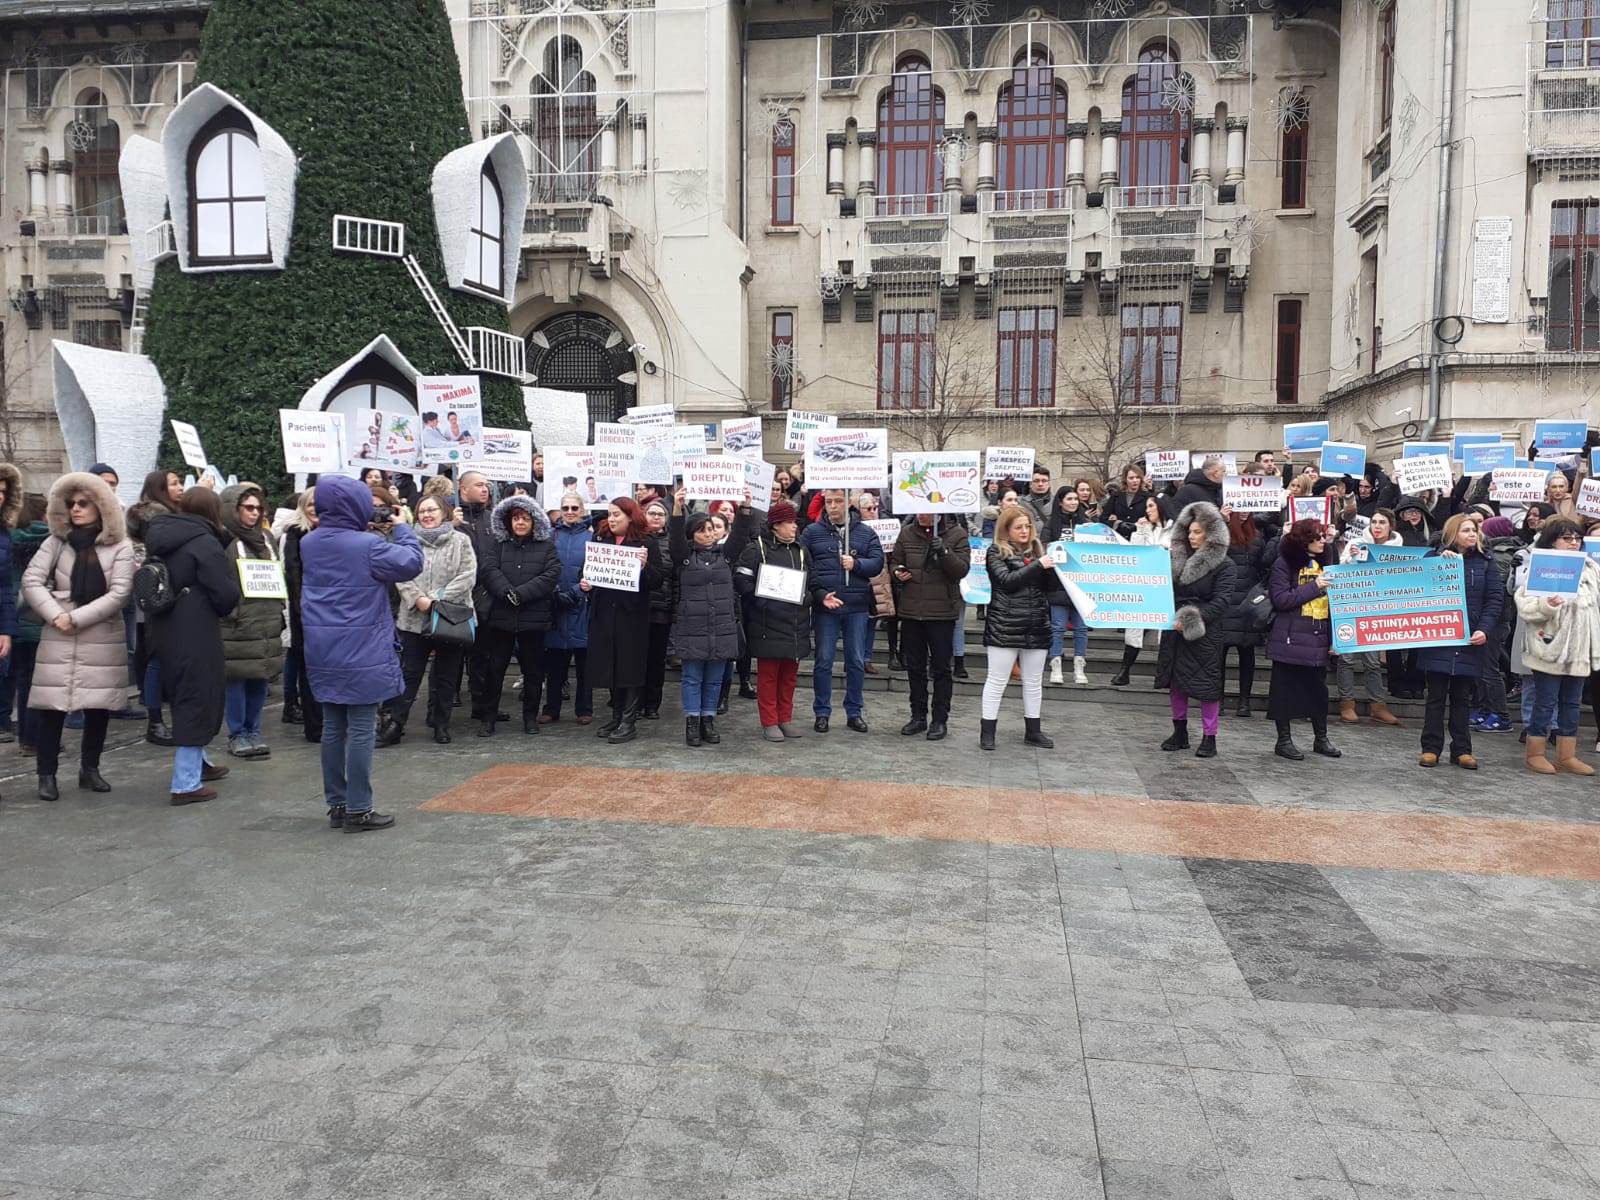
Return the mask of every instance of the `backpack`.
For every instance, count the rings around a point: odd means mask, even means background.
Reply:
[[[165,561],[157,557],[147,556],[144,562],[138,567],[133,576],[132,589],[138,608],[148,617],[164,615],[174,608],[181,593],[174,589]]]

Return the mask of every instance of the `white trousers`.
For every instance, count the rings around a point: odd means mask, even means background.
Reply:
[[[1048,655],[1048,649],[1026,650],[986,647],[987,673],[982,696],[982,719],[993,720],[997,718],[1013,665],[1019,662],[1022,686],[1025,718],[1039,718],[1042,712],[1043,672]]]

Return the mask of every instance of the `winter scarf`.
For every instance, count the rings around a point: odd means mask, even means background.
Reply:
[[[98,556],[94,548],[102,526],[96,524],[92,526],[75,526],[69,530],[66,541],[76,554],[70,580],[70,598],[77,607],[87,604],[107,594],[107,583]]]

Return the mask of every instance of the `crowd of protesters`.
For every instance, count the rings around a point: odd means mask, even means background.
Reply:
[[[525,736],[570,717],[613,745],[630,742],[662,714],[669,664],[677,666],[687,747],[717,746],[732,694],[754,700],[763,739],[776,744],[806,736],[794,714],[802,661],[811,659],[811,733],[833,729],[836,660],[842,653],[845,728],[868,734],[865,686],[879,629],[887,633],[888,669],[906,674],[910,712],[902,736],[948,737],[955,679],[967,679],[964,583],[973,568],[972,538],[985,537],[989,597],[978,613],[986,662],[977,732],[981,750],[996,750],[1008,685],[1020,683],[1025,746],[1054,747],[1042,725],[1044,682],[1087,684],[1087,628],[1048,548],[1081,535],[1169,549],[1176,617],[1155,643],[1155,687],[1169,694],[1173,730],[1159,749],[1217,756],[1228,665],[1236,658],[1235,718],[1253,717],[1258,650],[1272,665],[1265,703],[1276,756],[1299,762],[1296,723],[1310,722],[1312,754],[1338,759],[1329,720],[1351,723],[1400,726],[1390,698],[1424,700],[1418,765],[1477,769],[1472,734],[1522,731],[1528,771],[1593,775],[1577,749],[1582,703],[1600,707],[1600,562],[1585,561],[1577,596],[1528,595],[1526,572],[1532,548],[1581,550],[1600,525],[1574,507],[1584,465],[1552,471],[1544,501],[1512,507],[1489,499],[1487,476],[1461,478],[1450,492],[1404,495],[1375,463],[1360,477],[1326,477],[1283,452],[1260,451],[1239,473],[1282,476],[1288,497],[1323,497],[1320,518],[1236,511],[1223,501],[1224,459],[1208,457],[1182,480],[1154,485],[1134,463],[1109,484],[1085,476],[1057,485],[1043,465],[1025,482],[990,480],[977,515],[910,516],[887,542],[867,523],[887,514],[889,493],[805,489],[802,465],[779,469],[764,502],[688,504],[682,489],[644,486],[601,507],[545,483],[537,455],[528,483],[496,486],[482,475],[322,477],[276,510],[258,485],[184,488],[176,472],[154,471],[125,511],[109,464],[60,476],[44,495],[23,493],[20,472],[0,463],[0,736],[35,758],[39,798],[56,801],[63,729],[81,727],[79,788],[111,791],[99,768],[112,718],[143,718],[147,742],[174,748],[170,803],[206,802],[228,771],[206,749],[226,725],[226,754],[247,761],[270,756],[261,722],[271,686],[282,686],[284,723],[320,745],[329,825],[356,833],[394,823],[372,809],[372,751],[404,741],[418,712],[434,743],[450,743],[461,706],[476,737],[493,738],[509,727],[508,666]],[[1326,567],[1364,558],[1371,546],[1411,546],[1462,560],[1470,638],[1467,645],[1338,654],[1332,640]],[[627,548],[639,556],[638,590],[596,586],[584,570],[592,542]],[[1145,638],[1128,629],[1112,686],[1129,687]],[[280,591],[244,588],[249,563],[282,580]],[[1190,741],[1190,706],[1199,706],[1200,736]]]

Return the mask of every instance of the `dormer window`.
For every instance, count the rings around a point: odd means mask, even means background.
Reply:
[[[501,298],[504,294],[503,250],[504,197],[491,165],[486,161],[479,177],[477,214],[471,228],[464,283],[468,286]]]
[[[265,176],[259,144],[248,122],[236,110],[226,109],[205,125],[191,143],[189,176],[191,207],[191,253],[196,264],[262,263],[271,261]]]

